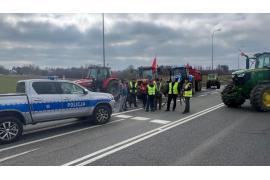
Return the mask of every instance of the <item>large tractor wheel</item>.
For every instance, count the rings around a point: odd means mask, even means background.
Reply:
[[[256,109],[258,111],[270,112],[270,84],[261,84],[256,86],[255,86],[251,92],[250,96],[250,100],[251,104],[255,110]]]
[[[245,101],[245,99],[244,98],[234,97],[232,99],[232,93],[234,93],[234,85],[235,84],[232,83],[228,84],[222,92],[221,94],[223,103],[229,107],[235,107],[233,108],[241,106]]]
[[[106,92],[107,92],[113,95],[115,100],[117,101],[119,99],[120,95],[120,90],[119,81],[117,80],[112,80],[109,84],[106,90]]]

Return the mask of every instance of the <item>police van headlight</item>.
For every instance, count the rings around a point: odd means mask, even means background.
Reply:
[[[109,97],[109,99],[114,100],[114,96],[110,94]]]

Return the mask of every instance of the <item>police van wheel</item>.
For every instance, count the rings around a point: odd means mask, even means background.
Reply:
[[[110,109],[106,106],[105,105],[101,105],[97,107],[96,108],[94,111],[93,118],[93,122],[96,124],[103,124],[107,123],[110,119],[111,115],[111,113]]]
[[[15,141],[19,139],[21,136],[23,131],[23,127],[22,122],[16,117],[8,116],[0,119],[0,144],[10,143]]]

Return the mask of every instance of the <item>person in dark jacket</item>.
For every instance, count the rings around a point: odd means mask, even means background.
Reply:
[[[120,105],[120,112],[125,111],[127,110],[127,106],[126,102],[127,102],[128,91],[127,86],[124,80],[121,80],[120,85],[120,98],[121,96],[120,100],[121,98]]]

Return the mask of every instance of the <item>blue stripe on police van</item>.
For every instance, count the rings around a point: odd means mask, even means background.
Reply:
[[[97,105],[98,103],[102,103],[102,102],[106,103],[110,102],[110,99],[101,99],[97,100],[91,100],[77,101],[59,102],[38,103],[36,103],[32,104],[32,111],[39,111],[37,112],[46,111],[52,111],[65,109],[65,110],[77,108],[82,108],[93,107]],[[29,105],[27,104],[16,104],[12,105],[0,105],[0,110],[17,110],[21,112],[29,112]]]
[[[65,109],[65,110],[77,108],[82,108],[93,107],[97,105],[98,103],[105,102],[107,103],[110,102],[110,99],[101,99],[99,100],[93,100],[75,101],[57,102],[40,103],[36,103],[32,105],[32,110],[35,111],[49,111],[54,110],[52,111],[59,110]]]
[[[0,111],[3,110],[17,110],[21,112],[29,112],[29,105],[27,104],[12,104],[10,105],[0,105]]]

